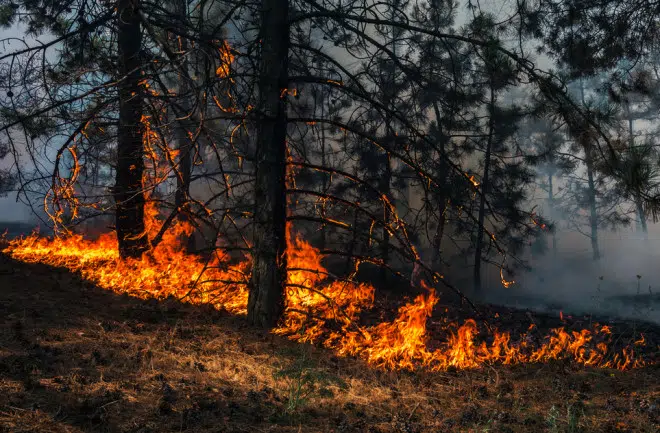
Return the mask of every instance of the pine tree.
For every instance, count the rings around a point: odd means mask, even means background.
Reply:
[[[141,72],[143,68],[141,56],[142,42],[139,12],[140,4],[134,0],[120,0],[117,6],[117,25],[119,96],[119,114],[117,152],[116,181],[113,192],[116,204],[116,230],[120,257],[140,257],[149,247],[148,239],[144,223],[144,209],[145,203],[142,180],[144,169],[143,129],[142,118],[144,114],[142,95],[143,91]]]
[[[288,87],[289,28],[287,23],[289,15],[289,0],[263,0],[261,9],[260,44],[259,94],[257,135],[254,224],[252,281],[248,303],[248,318],[252,324],[265,327],[274,327],[280,318],[284,308],[284,292],[286,281],[286,203],[287,112],[285,91]]]

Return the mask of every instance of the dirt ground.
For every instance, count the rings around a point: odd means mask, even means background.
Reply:
[[[20,263],[0,254],[0,432],[341,432],[594,432],[660,432],[660,370],[657,364],[628,372],[580,367],[567,362],[506,367],[494,366],[479,370],[436,373],[376,371],[358,360],[338,358],[328,351],[295,343],[248,327],[243,319],[202,307],[185,305],[172,301],[145,301],[104,291],[66,271],[45,266]]]

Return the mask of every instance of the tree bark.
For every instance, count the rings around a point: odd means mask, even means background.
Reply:
[[[394,105],[394,101],[396,89],[396,71],[394,63],[387,62],[388,74],[386,85],[387,89],[383,89],[385,97],[383,103],[386,109],[385,118],[385,132],[389,149],[394,149],[396,144],[395,131],[392,113],[395,109]],[[391,221],[390,208],[383,202],[383,221],[385,225],[382,229],[381,258],[383,265],[381,269],[381,282],[385,287],[388,283],[389,272],[388,270],[391,236],[388,227]],[[380,180],[379,185],[379,191],[389,200],[394,200],[391,193],[393,172],[392,164],[389,152],[386,155],[386,162],[383,175]],[[394,58],[397,51],[396,39],[392,33],[391,48]],[[392,9],[392,18],[394,18],[394,9]]]
[[[144,216],[145,199],[143,193],[142,175],[144,170],[143,149],[143,128],[141,123],[143,112],[142,89],[140,85],[141,75],[141,62],[140,58],[141,42],[140,20],[138,14],[139,0],[118,0],[118,25],[119,85],[119,118],[117,152],[117,163],[114,196],[116,204],[116,229],[120,258],[137,258],[149,249],[148,237],[145,231]]]
[[[439,271],[442,261],[442,243],[446,222],[447,199],[446,182],[446,175],[447,169],[445,161],[446,155],[444,142],[440,142],[438,161],[440,166],[441,182],[437,187],[437,194],[439,206],[438,217],[438,225],[432,241],[432,265],[434,271]],[[441,131],[441,115],[438,103],[433,103],[438,131]]]
[[[554,196],[553,175],[549,173],[548,178],[548,183],[549,187],[548,194],[548,200],[551,213],[554,218]],[[552,241],[553,257],[556,258],[557,256],[557,236],[555,231],[553,229],[552,236]]]
[[[327,165],[326,150],[326,146],[325,125],[320,125],[321,151],[321,165],[326,168]],[[325,106],[326,100],[324,91],[325,87],[321,85],[321,119],[325,119]],[[320,249],[325,250],[327,246],[327,237],[325,227],[323,227],[321,231]],[[322,179],[322,183],[321,187],[323,193],[327,193],[328,185],[328,176],[326,172],[321,173]]]
[[[598,236],[598,219],[596,197],[596,192],[594,176],[593,159],[590,143],[586,143],[584,146],[585,156],[585,164],[587,169],[588,185],[588,199],[590,210],[590,220],[592,255],[594,261],[600,260],[600,254]],[[584,82],[580,78],[580,90],[582,105],[585,106]]]
[[[598,236],[598,219],[596,199],[596,194],[593,165],[593,162],[590,149],[586,149],[586,159],[588,182],[588,198],[590,209],[591,247],[592,245],[593,260],[600,260],[600,254]]]
[[[482,185],[478,217],[477,237],[476,241],[475,250],[473,282],[475,292],[481,291],[481,259],[483,247],[483,240],[485,217],[485,212],[486,196],[488,192],[489,184],[489,177],[490,163],[494,130],[494,115],[495,95],[492,80],[491,82],[489,108],[490,113],[489,120],[489,133],[487,143],[482,181]]]
[[[287,128],[286,97],[283,91],[288,85],[288,61],[289,39],[288,16],[288,0],[262,0],[261,11],[261,53],[257,135],[253,257],[252,278],[248,302],[248,319],[251,324],[262,327],[275,327],[284,310],[284,297],[287,274],[286,265],[286,139]]]
[[[643,199],[641,198],[641,194],[638,194],[636,200],[636,209],[639,220],[638,221],[640,225],[641,230],[645,239],[648,240],[648,231],[644,208],[643,203]]]
[[[389,272],[387,266],[389,263],[390,241],[390,233],[388,229],[391,220],[390,215],[390,208],[383,202],[383,221],[385,225],[382,229],[381,258],[384,266],[381,269],[381,284],[386,285],[388,281]],[[390,156],[389,153],[386,157],[386,161],[385,170],[380,181],[379,190],[388,200],[392,200],[391,190],[392,170]],[[391,132],[391,128],[387,122],[387,130]]]
[[[648,240],[648,232],[646,218],[643,205],[643,199],[640,192],[636,190],[635,197],[635,202],[637,217],[637,231],[641,230],[645,239]],[[635,142],[634,141],[634,117],[632,112],[629,101],[626,105],[626,111],[628,119],[629,139],[629,144],[631,151],[634,151]]]
[[[432,257],[432,265],[434,271],[439,271],[442,263],[442,243],[446,222],[446,213],[448,205],[446,186],[447,182],[446,173],[448,172],[445,161],[446,155],[444,141],[441,141],[439,151],[438,160],[440,167],[439,173],[441,173],[441,183],[437,186],[439,207],[438,216],[438,225],[432,241],[432,246],[433,250]],[[440,5],[434,2],[433,6],[435,10],[433,31],[439,34],[441,25],[440,16]],[[438,103],[434,101],[433,106],[438,132],[442,133],[441,120],[441,112]],[[436,55],[436,48],[439,44],[435,37],[431,50],[431,54],[434,62]]]
[[[181,109],[175,111],[175,115],[178,119],[175,131],[175,137],[178,153],[178,163],[177,188],[175,194],[175,206],[178,210],[178,220],[184,223],[190,223],[190,211],[189,204],[190,188],[192,172],[193,144],[189,135],[190,127],[191,105],[189,101],[191,97],[188,79],[188,64],[186,53],[188,46],[187,39],[181,37],[179,50],[183,53],[178,75],[177,92],[178,99]],[[187,0],[176,0],[174,7],[175,13],[182,18],[187,16]],[[195,241],[194,234],[183,240],[187,252],[195,251]],[[176,41],[177,35],[172,36]]]
[[[442,263],[442,242],[444,235],[444,231],[446,223],[446,214],[447,205],[446,201],[443,197],[440,204],[440,208],[438,212],[438,225],[435,232],[432,243],[433,252],[432,255],[432,265],[434,271],[439,271]]]

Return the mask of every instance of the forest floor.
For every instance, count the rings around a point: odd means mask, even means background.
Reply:
[[[0,254],[0,431],[17,432],[373,432],[540,432],[563,433],[658,432],[660,428],[660,371],[658,364],[632,371],[584,368],[565,362],[511,366],[495,366],[472,371],[432,372],[389,372],[372,369],[359,360],[335,357],[330,351],[299,344],[248,327],[243,319],[207,308],[170,302],[145,301],[107,292],[62,269],[17,262]]]

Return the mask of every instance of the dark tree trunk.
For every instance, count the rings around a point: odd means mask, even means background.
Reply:
[[[384,265],[381,269],[381,284],[386,285],[388,281],[389,272],[387,266],[389,263],[390,241],[390,233],[388,229],[391,220],[390,215],[390,207],[383,202],[383,222],[385,225],[382,229],[381,258]],[[381,179],[379,187],[380,192],[389,200],[392,200],[391,190],[392,172],[391,162],[389,154],[386,157],[385,171]],[[392,131],[388,125],[388,131]]]
[[[446,218],[445,213],[447,208],[447,204],[445,198],[441,198],[440,208],[438,212],[438,225],[435,232],[432,243],[433,252],[432,257],[432,265],[434,271],[439,271],[442,263],[442,240],[444,236],[444,231],[446,222]]]
[[[445,173],[448,172],[445,161],[446,155],[444,141],[441,141],[439,148],[438,162],[440,166],[439,172],[442,173],[440,183],[437,187],[437,199],[439,204],[438,215],[438,224],[432,242],[432,265],[435,272],[439,271],[442,263],[442,243],[446,222],[446,213],[448,205],[447,192],[447,181]],[[438,9],[435,14],[434,31],[440,33],[441,24],[440,20],[441,14],[440,10],[441,6],[437,3],[433,3],[434,8]],[[441,112],[438,103],[434,101],[433,106],[438,131],[442,132],[441,119]],[[434,42],[431,48],[431,55],[435,60],[436,52],[436,48],[439,44],[434,37]]]
[[[320,126],[321,144],[321,164],[324,168],[327,166],[326,149],[326,144],[325,127],[323,124]],[[325,119],[325,103],[326,99],[325,96],[324,88],[325,87],[321,86],[321,119]],[[320,249],[325,250],[327,246],[327,238],[325,226],[323,226],[321,232]],[[327,193],[328,185],[328,177],[327,173],[323,172],[321,173],[322,179],[322,183],[321,187],[323,193]]]
[[[587,169],[588,185],[588,199],[590,210],[590,220],[592,256],[595,261],[600,259],[600,255],[598,235],[598,220],[596,196],[596,190],[594,176],[594,162],[590,143],[586,143],[584,146],[585,156],[585,164]],[[582,79],[580,79],[580,92],[582,104],[584,107],[586,105],[585,101],[584,84]]]
[[[118,43],[119,65],[119,124],[118,131],[116,180],[114,190],[114,197],[116,204],[116,228],[120,258],[139,257],[150,247],[144,224],[144,207],[145,203],[142,180],[144,168],[142,135],[143,129],[141,121],[143,112],[142,91],[140,84],[141,76],[141,62],[140,58],[141,42],[140,20],[137,11],[140,0],[118,0]]]
[[[387,63],[389,69],[386,87],[384,90],[384,105],[386,109],[385,122],[385,132],[387,139],[388,149],[394,149],[396,145],[395,130],[393,124],[394,99],[396,95],[396,68],[393,62],[391,61]],[[385,266],[381,267],[381,282],[385,287],[388,283],[389,273],[387,266],[390,260],[390,247],[391,237],[389,229],[391,218],[389,206],[383,203],[383,222],[385,225],[382,230],[381,256],[382,262]],[[393,200],[392,193],[391,195],[393,171],[391,158],[388,150],[386,156],[386,161],[383,175],[379,183],[379,192],[385,196],[388,200]],[[397,44],[394,35],[392,35],[391,45],[392,55],[396,57],[397,49]],[[392,18],[394,18],[394,9],[392,9]]]
[[[636,200],[636,206],[637,214],[639,219],[638,221],[640,225],[641,230],[643,233],[645,239],[648,240],[648,231],[644,208],[643,203],[643,199],[641,198],[641,194],[638,194]]]
[[[248,302],[248,321],[254,325],[264,327],[275,327],[282,314],[284,309],[284,297],[287,274],[286,267],[286,138],[287,129],[286,98],[282,91],[288,87],[288,58],[289,40],[288,17],[288,0],[262,0],[261,11],[261,56],[259,86],[259,113],[257,139],[253,255],[252,279]]]
[[[489,178],[490,162],[492,149],[494,129],[494,114],[495,96],[492,81],[491,83],[489,109],[490,110],[489,121],[489,132],[485,156],[483,175],[478,217],[477,235],[475,249],[473,283],[475,292],[481,291],[481,261],[483,246],[483,241],[485,218],[485,207],[489,184]]]
[[[590,149],[586,149],[586,161],[588,181],[588,198],[590,209],[590,222],[591,236],[590,234],[593,260],[599,260],[600,258],[599,242],[598,237],[598,219],[596,197],[596,192],[594,176],[593,161],[591,154]]]
[[[636,191],[635,196],[635,202],[637,217],[637,231],[642,231],[645,239],[648,240],[648,233],[646,217],[644,210],[643,203],[643,199],[640,191]],[[635,143],[634,140],[634,117],[632,112],[629,101],[626,105],[626,111],[628,118],[629,140],[629,144],[631,151],[634,150]]]
[[[553,176],[551,173],[548,177],[548,186],[549,184],[548,198],[550,210],[554,217],[554,195]],[[556,258],[557,254],[557,236],[555,231],[553,229],[552,235],[552,239],[553,257]]]
[[[183,54],[178,75],[178,84],[177,94],[179,98],[180,110],[175,110],[175,115],[178,119],[175,132],[179,160],[178,164],[177,187],[175,194],[175,205],[179,212],[178,217],[181,222],[190,223],[190,200],[189,200],[192,171],[193,149],[193,143],[189,135],[190,127],[191,105],[189,101],[192,97],[188,80],[188,63],[186,55],[188,44],[186,38],[181,38],[179,49]],[[176,0],[174,11],[179,17],[186,17],[188,13],[187,8],[187,0]],[[193,234],[189,238],[182,240],[188,252],[193,252],[195,248],[195,238]],[[173,35],[175,42],[178,36]]]
[[[357,244],[358,232],[358,226],[360,213],[357,207],[355,207],[353,215],[353,223],[351,227],[351,240],[347,249],[347,255],[344,273],[348,275],[354,268],[354,257]],[[357,166],[353,169],[353,175],[357,177],[358,173]],[[355,200],[357,202],[359,199],[359,193]]]
[[[437,199],[439,204],[438,217],[438,225],[432,241],[432,265],[434,271],[439,271],[442,261],[442,243],[446,222],[447,199],[446,182],[446,176],[443,174],[437,187]],[[441,142],[439,148],[438,163],[440,167],[439,173],[444,173],[448,172],[445,161],[446,155],[444,142]],[[441,113],[438,104],[433,103],[438,131],[441,131]]]

